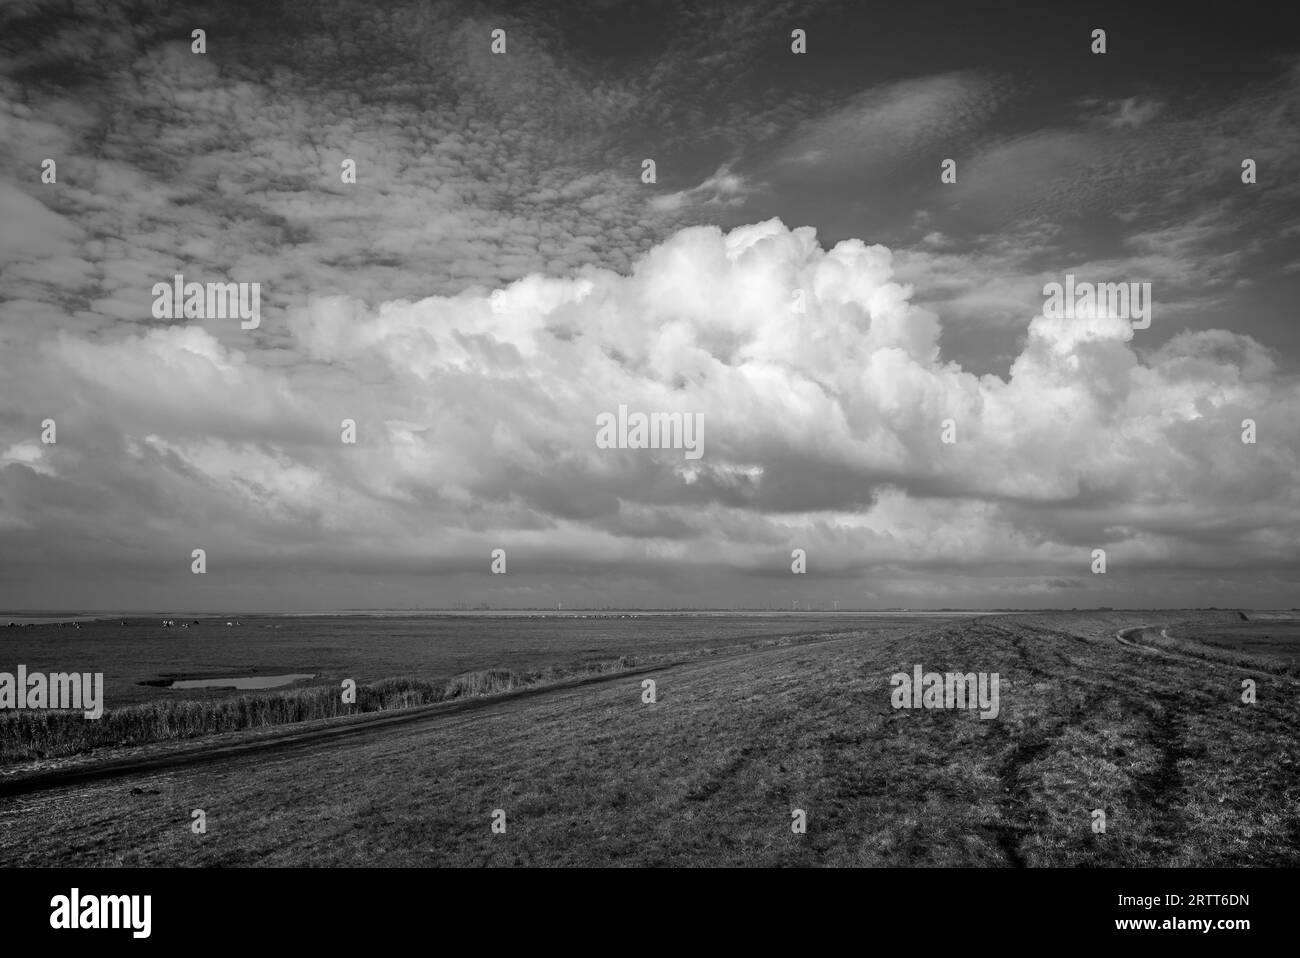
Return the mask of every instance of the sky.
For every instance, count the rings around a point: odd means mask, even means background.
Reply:
[[[456,606],[710,608],[1295,607],[1300,599],[1300,42],[1266,12],[1133,11],[1123,4],[1006,5],[993,17],[966,3],[802,3],[48,2],[0,4],[0,608],[19,609],[306,610]],[[619,408],[699,418],[701,450],[603,447],[596,423]],[[1081,317],[1052,315],[1043,287],[1066,279],[1150,285],[1150,326],[1108,309]],[[154,284],[259,283],[259,319],[158,315]]]

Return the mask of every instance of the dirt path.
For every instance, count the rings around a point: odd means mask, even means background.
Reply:
[[[1129,638],[1132,633],[1140,633],[1155,626],[1150,624],[1122,629],[1115,633],[1116,640],[1123,646],[1170,658],[1185,658],[1163,650],[1141,644]]]
[[[1300,681],[1289,677],[1265,666],[1252,666],[1219,661],[1209,658],[1145,645],[1128,638],[1130,634],[1157,628],[1155,624],[1120,629],[1115,635],[1116,640],[1123,646],[1172,660],[1207,668],[1216,669],[1239,673],[1247,673],[1256,672],[1268,675],[1270,679],[1285,682],[1293,686],[1300,686]],[[1161,637],[1167,640],[1175,639],[1167,633],[1170,626],[1159,626]]]
[[[1169,659],[1206,667],[1225,669],[1234,667],[1227,664],[1186,654],[1142,644],[1129,638],[1131,633],[1138,633],[1159,627],[1155,625],[1144,625],[1120,630],[1115,636],[1118,642],[1124,646]],[[1160,630],[1161,636],[1168,639],[1167,626],[1162,626]]]

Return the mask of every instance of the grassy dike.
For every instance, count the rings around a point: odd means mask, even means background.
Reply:
[[[106,710],[101,719],[88,720],[76,710],[12,710],[0,716],[0,764],[67,756],[102,748],[132,746],[290,724],[341,716],[414,707],[469,697],[492,695],[577,677],[619,672],[642,664],[637,658],[623,656],[570,669],[550,668],[523,672],[501,669],[482,670],[459,675],[441,684],[410,677],[390,678],[356,687],[355,703],[344,703],[340,686],[315,686],[202,700],[172,699]]]
[[[74,755],[105,748],[128,747],[299,723],[341,716],[409,708],[472,697],[488,696],[580,678],[621,672],[640,667],[693,660],[775,646],[798,644],[830,637],[824,633],[801,637],[786,637],[722,646],[595,660],[568,667],[554,666],[529,670],[485,669],[460,674],[440,683],[413,677],[394,677],[356,686],[356,702],[345,704],[339,684],[321,685],[203,699],[171,698],[107,709],[100,720],[88,720],[76,710],[8,710],[0,714],[0,765]]]

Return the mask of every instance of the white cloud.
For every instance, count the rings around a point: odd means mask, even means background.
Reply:
[[[80,338],[63,329],[34,349],[0,359],[11,383],[0,428],[0,525],[13,537],[18,510],[45,532],[60,531],[62,548],[110,554],[103,542],[145,557],[186,553],[197,538],[246,562],[339,561],[362,573],[397,561],[477,567],[486,541],[531,550],[544,569],[623,568],[651,578],[684,562],[741,573],[765,567],[793,542],[816,551],[819,569],[848,577],[882,565],[979,569],[993,562],[1028,577],[1083,569],[1089,549],[1102,545],[1146,566],[1231,566],[1262,550],[1283,564],[1296,562],[1300,506],[1293,479],[1300,462],[1300,390],[1250,338],[1219,331],[1183,334],[1146,355],[1124,321],[1033,318],[1008,379],[974,375],[939,356],[940,318],[909,303],[910,288],[894,282],[891,251],[850,239],[823,251],[812,231],[771,220],[729,232],[702,226],[679,232],[638,260],[629,276],[589,267],[566,279],[532,275],[505,288],[495,310],[488,290],[378,305],[327,297],[291,314],[280,332],[290,349],[232,348],[198,325]],[[618,407],[705,414],[705,457],[688,464],[676,450],[599,450],[594,443],[595,416]],[[33,408],[60,419],[59,444],[46,450],[34,479]],[[357,420],[358,445],[339,443],[340,419]],[[1240,443],[1240,420],[1259,422],[1259,445]],[[940,443],[941,423],[955,420],[958,443]],[[1197,519],[1232,516],[1207,533]],[[804,290],[804,313],[791,307]]]

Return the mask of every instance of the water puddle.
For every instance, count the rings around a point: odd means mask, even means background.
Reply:
[[[290,684],[300,680],[316,678],[316,674],[293,674],[220,678],[204,678],[172,681],[167,687],[173,689],[194,689],[227,688],[242,690],[256,690],[273,688]]]

